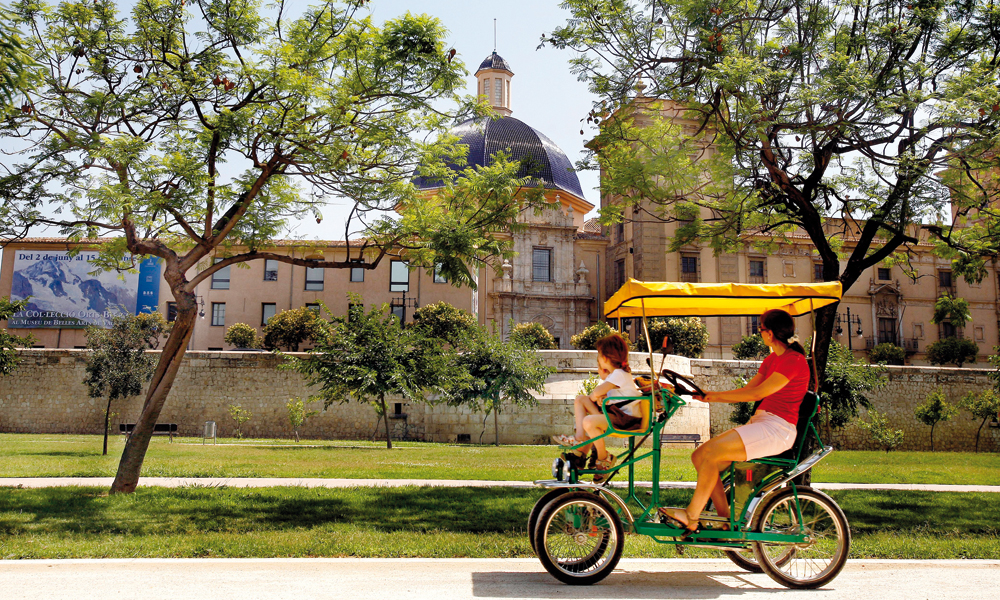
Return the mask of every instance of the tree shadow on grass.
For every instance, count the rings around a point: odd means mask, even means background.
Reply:
[[[993,493],[941,493],[929,492],[847,490],[831,494],[844,510],[853,531],[857,534],[891,531],[912,531],[916,529],[926,533],[942,532],[983,533],[996,533],[1000,517],[1000,495]]]

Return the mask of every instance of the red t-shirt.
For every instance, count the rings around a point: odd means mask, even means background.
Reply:
[[[773,394],[764,398],[758,408],[780,417],[796,426],[800,404],[809,387],[810,371],[806,357],[798,352],[791,350],[787,350],[780,356],[772,352],[763,361],[759,370],[765,380],[774,373],[778,373],[786,377],[789,381],[784,387]]]

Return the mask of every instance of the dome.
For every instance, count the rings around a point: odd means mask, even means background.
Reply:
[[[513,74],[508,63],[494,51],[491,55],[486,58],[480,65],[477,72],[487,69],[503,70]]]
[[[570,160],[556,144],[542,133],[513,117],[494,119],[484,117],[465,121],[452,129],[450,133],[460,138],[460,143],[469,146],[467,165],[471,167],[489,165],[492,161],[492,156],[500,151],[508,152],[512,161],[520,161],[522,165],[518,177],[532,176],[542,180],[545,188],[565,191],[585,200],[579,180]],[[441,180],[429,180],[418,176],[413,178],[414,185],[419,189],[431,189],[442,187]]]

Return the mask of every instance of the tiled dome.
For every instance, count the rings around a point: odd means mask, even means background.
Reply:
[[[507,62],[494,51],[494,52],[483,61],[477,70],[477,72],[486,69],[505,70],[513,75],[513,72]]]

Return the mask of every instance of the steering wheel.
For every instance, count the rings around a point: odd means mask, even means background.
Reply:
[[[664,367],[661,372],[661,376],[667,379],[674,387],[676,393],[680,395],[697,396],[705,396],[705,392],[695,383],[688,377]]]

